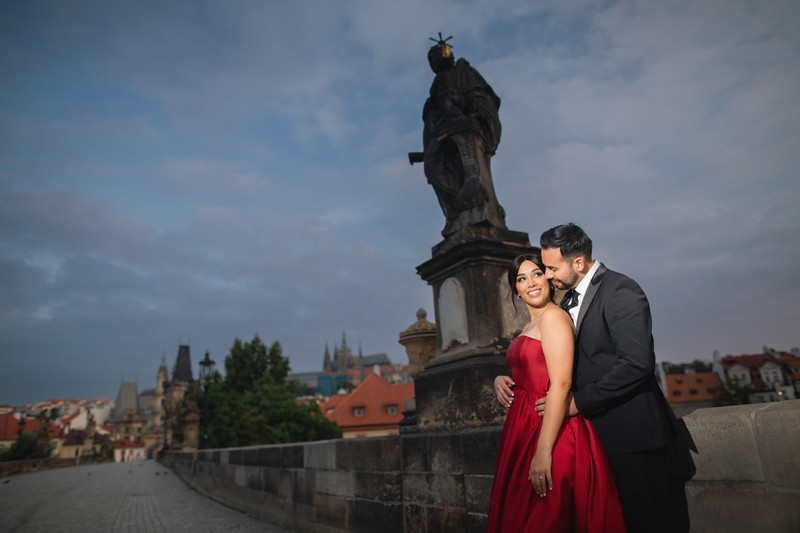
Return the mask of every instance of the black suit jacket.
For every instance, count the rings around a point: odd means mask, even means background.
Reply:
[[[576,354],[574,372],[575,403],[580,413],[592,421],[607,452],[612,453],[626,453],[666,447],[673,439],[673,418],[654,376],[655,359],[649,303],[643,291],[635,281],[624,275],[608,269],[601,264],[583,298],[576,324]]]

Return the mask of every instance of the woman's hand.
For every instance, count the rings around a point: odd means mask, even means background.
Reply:
[[[541,497],[545,497],[548,491],[553,489],[552,475],[551,471],[552,459],[552,454],[538,449],[531,462],[528,478],[537,494]]]
[[[494,379],[494,386],[498,401],[505,407],[509,408],[513,400],[514,394],[512,389],[514,385],[513,381],[509,376],[499,375]]]

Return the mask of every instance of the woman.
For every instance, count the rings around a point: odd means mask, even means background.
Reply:
[[[507,359],[513,376],[498,376],[495,380],[495,391],[498,399],[508,410],[497,455],[487,529],[489,533],[554,532],[624,532],[625,528],[617,491],[607,459],[591,424],[579,415],[567,418],[573,365],[574,335],[573,324],[568,314],[553,303],[553,289],[546,278],[538,248],[536,252],[516,257],[509,268],[508,280],[512,296],[525,304],[532,319],[508,348]],[[535,410],[535,401],[546,394],[548,407],[541,418]]]

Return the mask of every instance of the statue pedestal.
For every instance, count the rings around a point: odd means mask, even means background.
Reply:
[[[493,380],[499,374],[509,372],[505,360],[505,351],[514,336],[530,319],[522,306],[516,312],[509,296],[507,269],[514,257],[532,250],[526,233],[494,229],[495,238],[478,238],[459,242],[448,239],[448,246],[435,246],[432,259],[416,267],[418,274],[433,287],[437,341],[437,354],[414,380],[418,429],[422,431],[459,429],[501,423],[505,412],[495,398]]]

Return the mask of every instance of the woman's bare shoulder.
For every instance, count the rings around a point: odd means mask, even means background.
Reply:
[[[573,333],[573,323],[571,318],[568,313],[556,305],[551,305],[543,312],[541,320],[541,326],[546,329],[559,330],[566,329]]]

